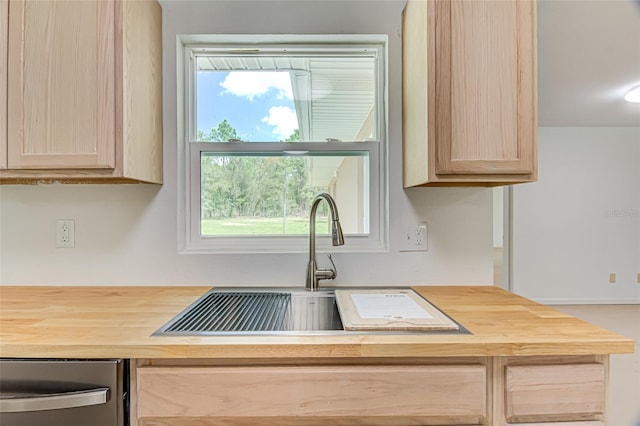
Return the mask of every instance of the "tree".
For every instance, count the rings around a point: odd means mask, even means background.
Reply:
[[[203,219],[239,217],[279,217],[285,209],[288,215],[306,215],[308,203],[316,191],[308,185],[306,159],[298,157],[281,157],[204,154],[201,160],[201,210]],[[226,119],[206,134],[202,131],[198,131],[198,141],[219,142],[237,138],[237,132]],[[301,138],[297,129],[285,141],[294,142]]]
[[[296,142],[300,141],[300,134],[299,129],[296,129],[290,136],[283,141],[284,142]]]
[[[216,128],[212,128],[209,133],[205,135],[203,131],[198,131],[198,140],[208,142],[227,142],[233,139],[239,139],[236,129],[232,127],[228,121],[225,118]]]

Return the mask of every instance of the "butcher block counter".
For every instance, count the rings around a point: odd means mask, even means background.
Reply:
[[[88,358],[111,357],[134,358],[207,358],[386,357],[567,355],[633,353],[633,341],[550,308],[492,286],[450,286],[414,287],[416,291],[470,331],[472,335],[401,335],[294,336],[168,337],[150,336],[153,332],[207,291],[208,287],[18,287],[0,286],[0,357],[71,357]]]
[[[492,286],[417,287],[413,289],[468,330],[472,334],[371,334],[171,337],[151,336],[153,332],[209,290],[204,287],[17,287],[0,286],[0,358],[131,358],[131,424],[135,426],[168,425],[471,425],[494,426],[514,425],[605,426],[610,354],[634,352],[632,340]]]

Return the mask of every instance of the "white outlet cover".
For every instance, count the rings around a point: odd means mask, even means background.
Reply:
[[[400,252],[424,252],[428,251],[428,225],[425,221],[406,226],[405,230],[400,248]]]
[[[56,225],[56,248],[75,248],[75,225],[74,220],[57,220]]]

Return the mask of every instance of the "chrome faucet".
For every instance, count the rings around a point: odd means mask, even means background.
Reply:
[[[307,267],[306,282],[306,290],[311,291],[317,291],[319,280],[326,279],[335,279],[337,275],[336,267],[329,253],[329,259],[332,264],[333,268],[318,268],[316,261],[316,252],[315,245],[316,233],[315,229],[316,213],[319,203],[324,199],[328,204],[330,209],[332,221],[331,233],[333,246],[337,246],[344,245],[344,239],[343,234],[339,220],[339,216],[336,203],[332,197],[326,193],[322,193],[316,196],[312,204],[310,215],[310,230],[309,253],[309,259]]]

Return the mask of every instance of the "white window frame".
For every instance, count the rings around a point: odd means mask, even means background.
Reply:
[[[264,142],[256,143],[226,143],[196,142],[196,110],[194,54],[206,51],[227,51],[235,49],[261,49],[271,53],[280,50],[309,52],[309,48],[323,48],[336,50],[342,44],[346,50],[361,49],[375,49],[377,58],[376,141],[368,142],[332,142],[304,143],[304,150],[339,154],[343,152],[367,151],[369,161],[369,234],[345,234],[345,246],[331,247],[329,236],[317,235],[317,251],[348,252],[379,252],[388,250],[388,132],[387,128],[388,116],[387,104],[388,94],[387,35],[381,35],[200,35],[178,35],[177,46],[177,99],[178,121],[177,129],[178,149],[178,240],[180,253],[302,253],[308,250],[308,236],[202,236],[200,230],[201,222],[200,165],[202,152],[221,153],[241,153],[245,154],[270,152],[301,151],[301,143]]]

